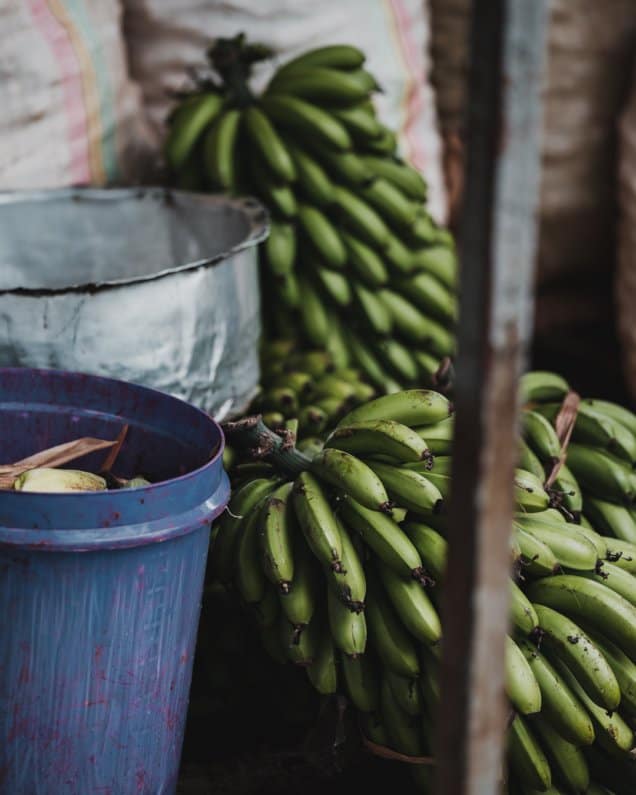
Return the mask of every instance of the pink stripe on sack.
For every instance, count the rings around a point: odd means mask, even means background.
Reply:
[[[36,26],[48,43],[58,66],[59,76],[67,122],[67,139],[70,152],[70,184],[85,184],[89,182],[91,175],[88,144],[88,128],[80,70],[76,53],[67,29],[62,25],[50,8],[47,0],[29,0],[30,10]]]
[[[405,119],[403,131],[403,136],[408,145],[410,159],[413,165],[420,170],[424,170],[427,159],[424,144],[417,132],[417,119],[424,105],[423,96],[423,82],[426,78],[423,57],[412,34],[412,22],[404,0],[387,0],[394,18],[395,28],[408,74],[407,95],[405,101]]]

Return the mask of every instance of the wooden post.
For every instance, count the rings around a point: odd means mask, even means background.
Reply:
[[[504,694],[504,640],[508,625],[512,483],[516,455],[517,383],[531,333],[533,267],[536,247],[536,212],[540,163],[540,86],[544,55],[548,0],[473,0],[471,79],[469,97],[466,189],[460,231],[461,284],[459,342],[455,388],[456,425],[453,464],[453,490],[449,520],[449,565],[445,586],[442,686],[437,752],[437,795],[495,795],[500,789],[504,762],[503,743],[508,710]]]

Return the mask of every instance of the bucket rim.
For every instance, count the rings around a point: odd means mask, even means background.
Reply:
[[[173,275],[190,272],[210,267],[262,242],[268,237],[270,229],[270,217],[266,208],[255,197],[232,197],[222,194],[201,194],[158,186],[146,186],[134,188],[107,188],[77,187],[42,190],[0,191],[0,207],[11,204],[26,203],[41,203],[61,199],[77,202],[102,202],[107,201],[138,200],[148,197],[167,204],[196,205],[215,207],[223,205],[244,213],[249,223],[249,231],[244,239],[228,250],[213,256],[166,268],[151,274],[103,280],[59,287],[16,287],[0,289],[0,296],[41,297],[82,293],[94,294],[133,285],[157,281]]]

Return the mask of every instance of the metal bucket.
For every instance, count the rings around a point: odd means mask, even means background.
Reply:
[[[244,409],[255,393],[259,377],[258,350],[260,323],[256,245],[268,235],[267,212],[254,200],[192,194],[158,188],[102,190],[74,189],[0,194],[0,366],[52,368],[93,373],[138,383],[172,394],[200,407],[221,419]]]
[[[54,371],[0,368],[0,461],[8,463],[45,448],[83,435],[114,439],[125,422],[130,428],[114,471],[125,478],[144,471],[157,483],[148,487],[92,493],[46,494],[0,491],[0,792],[10,795],[172,795],[176,789],[211,523],[229,500],[229,482],[222,466],[223,435],[218,425],[206,413],[164,394],[114,380]],[[104,452],[73,463],[73,467],[98,469]]]

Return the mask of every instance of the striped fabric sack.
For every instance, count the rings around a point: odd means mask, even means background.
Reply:
[[[428,56],[430,29],[427,0],[248,0],[136,0],[124,0],[126,36],[132,77],[141,84],[151,120],[158,135],[162,135],[166,116],[173,104],[171,93],[185,86],[187,70],[204,66],[205,51],[213,38],[232,36],[243,30],[251,39],[273,46],[283,60],[311,47],[336,43],[353,43],[366,52],[369,68],[377,77],[384,90],[377,98],[378,109],[385,123],[399,131],[402,152],[423,172],[429,183],[431,213],[440,221],[446,217],[446,200],[441,168],[441,145],[438,132],[434,98],[429,79],[431,65]],[[273,62],[263,66],[255,81],[255,88],[262,87],[277,64]]]
[[[0,189],[26,189],[72,185],[100,185],[115,181],[136,181],[145,170],[151,150],[150,128],[143,120],[139,89],[129,80],[122,34],[120,0],[0,0],[0,108]]]

